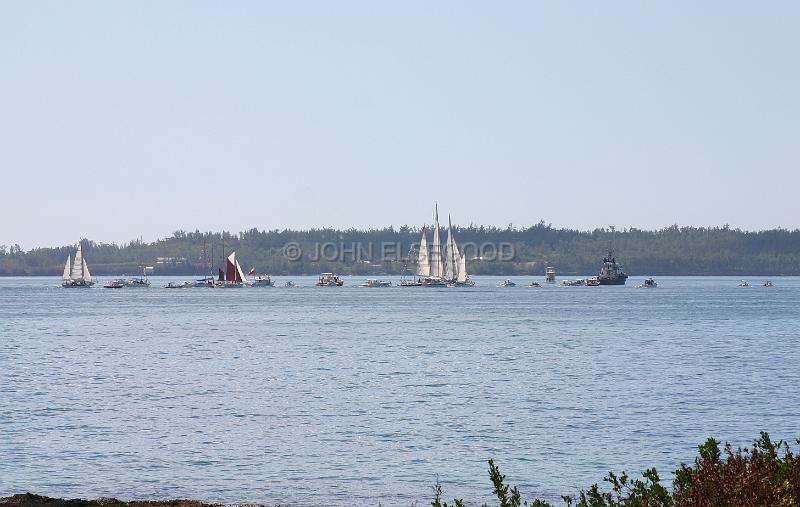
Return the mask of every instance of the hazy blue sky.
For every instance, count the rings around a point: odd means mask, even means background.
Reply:
[[[589,228],[610,224],[648,228],[670,225],[723,225],[753,229],[800,226],[800,2],[689,1],[637,2],[177,2],[4,2],[0,11],[0,169],[2,176],[0,243],[18,243],[25,247],[73,243],[83,236],[102,241],[126,241],[142,234],[147,241],[181,228],[186,230],[421,225],[430,219],[434,199],[458,223],[529,225],[543,219],[558,226]]]

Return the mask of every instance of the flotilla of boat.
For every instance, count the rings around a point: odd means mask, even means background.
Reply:
[[[427,240],[427,227],[423,227],[417,255],[412,245],[398,285],[386,280],[370,278],[358,286],[366,288],[410,287],[472,287],[476,284],[469,277],[466,265],[466,254],[459,249],[453,230],[452,222],[448,216],[447,240],[442,248],[437,204],[434,209],[434,221],[431,244]],[[194,281],[170,282],[163,287],[173,289],[200,288],[276,287],[271,275],[256,275],[255,267],[250,269],[247,276],[255,276],[251,281],[245,276],[234,250],[225,259],[225,269],[219,268],[216,277],[207,275]],[[610,248],[598,275],[585,278],[561,280],[560,285],[564,287],[614,285],[624,285],[628,277],[617,261]],[[69,254],[64,265],[61,285],[65,288],[87,288],[96,285],[79,243],[74,258]],[[151,287],[146,270],[142,268],[141,276],[113,279],[104,284],[103,288],[114,289]],[[321,274],[314,286],[319,287],[342,287],[345,281],[336,273],[327,272]],[[546,284],[556,284],[555,268],[547,265],[544,280]],[[636,288],[657,288],[658,284],[653,277],[648,277]],[[505,279],[498,285],[501,289],[518,285],[511,279]],[[408,261],[416,257],[416,268],[409,277]],[[293,281],[286,281],[283,287],[290,288],[298,287]],[[751,287],[746,280],[741,280],[738,287]],[[539,282],[533,281],[526,287],[542,287]],[[762,287],[773,287],[773,283],[768,280],[763,283]],[[203,256],[205,262],[205,244]]]

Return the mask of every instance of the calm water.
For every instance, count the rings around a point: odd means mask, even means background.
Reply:
[[[406,505],[429,502],[432,482],[439,476],[448,498],[484,499],[491,493],[485,460],[493,456],[511,483],[520,485],[524,495],[554,498],[600,480],[607,470],[639,471],[655,464],[667,479],[677,463],[694,458],[695,446],[710,435],[744,446],[766,428],[775,439],[800,437],[800,278],[776,278],[772,289],[760,287],[763,278],[750,278],[751,288],[739,288],[735,278],[660,278],[658,290],[635,289],[642,279],[631,279],[627,287],[497,289],[499,278],[479,277],[476,289],[359,289],[360,278],[350,277],[342,289],[320,289],[162,290],[168,279],[154,279],[153,289],[55,289],[56,279],[32,278],[0,279],[0,495],[29,491],[58,496],[189,497],[213,500],[281,502],[292,504]],[[308,286],[312,278],[293,278]]]

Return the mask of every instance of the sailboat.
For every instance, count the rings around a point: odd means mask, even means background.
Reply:
[[[427,230],[423,228],[420,244],[417,266],[417,273],[419,284],[423,286],[434,287],[441,287],[446,286],[443,276],[443,263],[440,240],[438,216],[438,203],[435,208],[434,219],[433,240],[430,247],[430,255],[428,251],[427,234]]]
[[[80,243],[73,262],[69,255],[65,264],[62,277],[62,286],[66,288],[82,288],[91,287],[95,282],[93,281],[86,262],[82,255],[82,249]]]
[[[243,287],[247,280],[236,257],[236,254],[234,250],[227,258],[225,271],[219,268],[219,278],[214,286],[220,288],[236,288]]]
[[[453,233],[452,222],[448,216],[448,232],[444,258],[444,281],[450,286],[474,286],[474,282],[469,277],[466,268],[466,257],[460,252]]]

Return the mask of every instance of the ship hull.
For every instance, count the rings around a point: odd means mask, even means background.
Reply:
[[[627,278],[626,276],[625,278],[607,279],[599,279],[599,285],[603,286],[604,285],[625,285]]]

